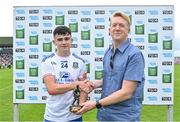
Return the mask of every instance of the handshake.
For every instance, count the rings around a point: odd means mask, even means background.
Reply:
[[[92,82],[88,80],[83,80],[85,81],[75,81],[75,84],[79,86],[80,90],[83,91],[88,94],[94,89],[95,89],[95,84]]]

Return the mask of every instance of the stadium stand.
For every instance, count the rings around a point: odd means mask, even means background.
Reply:
[[[176,64],[180,64],[180,57],[175,57],[174,60],[175,65]]]
[[[13,38],[11,37],[0,37],[0,69],[5,68],[11,68],[13,64]]]

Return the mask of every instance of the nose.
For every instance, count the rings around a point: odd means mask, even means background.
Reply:
[[[62,44],[66,44],[66,42],[63,38]]]
[[[120,30],[120,25],[116,25],[115,29],[118,30]]]

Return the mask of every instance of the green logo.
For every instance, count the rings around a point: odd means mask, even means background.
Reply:
[[[157,66],[155,67],[148,67],[148,76],[157,76],[157,70],[158,72]]]
[[[69,29],[70,27],[71,32],[78,32],[78,23],[77,22],[75,23],[69,23]]]
[[[172,50],[172,40],[163,40],[163,49],[166,50]]]
[[[87,63],[86,66],[87,73],[90,73],[90,63]]]
[[[24,89],[20,88],[22,89],[16,89],[16,99],[24,99]]]
[[[52,42],[47,42],[49,43],[43,43],[43,52],[51,52],[52,50]]]
[[[95,71],[95,79],[97,80],[101,80],[103,77],[103,71],[102,70],[100,71]]]
[[[100,37],[102,38],[95,38],[95,47],[104,47],[104,37]]]
[[[90,40],[90,30],[86,30],[88,31],[81,31],[81,40]]]
[[[148,34],[148,42],[151,43],[157,43],[158,41],[158,33],[151,33],[153,34]]]
[[[55,24],[58,25],[64,25],[64,17],[65,19],[64,15],[60,16],[56,16],[55,19]]]
[[[29,68],[29,76],[33,77],[37,77],[38,75],[38,67],[33,67],[35,68]]]
[[[16,29],[16,38],[24,38],[25,36],[25,30],[23,29]]]
[[[29,36],[29,41],[30,45],[38,45],[38,35],[34,35],[36,36]]]
[[[16,69],[24,69],[24,60],[16,60]]]
[[[135,25],[135,34],[139,34],[137,35],[141,34],[144,34],[144,24],[142,25]]]
[[[162,79],[163,79],[163,83],[171,83],[172,82],[171,77],[172,79],[172,73],[168,73],[170,74],[163,74]]]

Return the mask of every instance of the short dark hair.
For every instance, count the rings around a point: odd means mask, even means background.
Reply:
[[[61,35],[71,35],[71,30],[66,26],[58,26],[54,29],[53,33],[54,37],[56,34]]]

